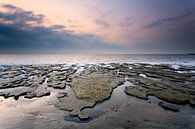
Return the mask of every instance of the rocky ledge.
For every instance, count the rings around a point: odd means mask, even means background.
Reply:
[[[27,99],[30,99],[36,97],[41,97],[50,95],[51,92],[55,91],[57,92],[56,99],[56,105],[59,109],[68,111],[70,116],[75,116],[82,120],[86,120],[90,117],[86,114],[82,114],[81,112],[84,108],[89,107],[95,106],[97,102],[102,102],[107,99],[109,99],[112,93],[113,89],[124,83],[126,78],[132,85],[127,86],[124,92],[128,95],[142,99],[148,100],[148,96],[154,96],[160,99],[170,103],[179,104],[190,104],[191,106],[195,106],[195,73],[192,71],[195,71],[195,66],[180,66],[176,69],[168,65],[132,64],[125,64],[111,63],[109,64],[89,65],[89,64],[81,66],[77,65],[73,65],[69,66],[63,64],[53,65],[25,65],[9,66],[5,65],[0,67],[0,96],[4,96],[6,98],[13,97],[17,100],[21,96]],[[163,107],[164,109],[177,111],[177,108],[171,108],[163,103],[159,103],[159,106]],[[66,92],[66,87],[70,87],[73,93]]]
[[[101,102],[109,98],[110,97],[113,90],[115,88],[119,85],[123,84],[125,80],[124,81],[124,76],[118,74],[116,70],[112,70],[104,69],[103,67],[97,66],[93,65],[95,66],[85,66],[85,70],[72,74],[70,78],[72,78],[72,82],[70,82],[70,85],[79,101],[74,101],[69,99],[65,97],[59,99],[59,103],[56,105],[61,109],[67,110],[71,111],[69,115],[78,116],[80,119],[85,120],[83,119],[88,119],[88,115],[81,114],[81,110],[86,107],[93,107],[97,102]]]
[[[195,67],[189,67],[191,66],[185,68],[181,67],[182,71],[179,69],[174,69],[171,67],[167,65],[151,65],[141,64],[139,65],[138,65],[132,69],[123,71],[129,77],[129,81],[131,81],[134,85],[127,87],[126,86],[125,92],[129,95],[130,95],[143,99],[148,99],[148,96],[154,96],[158,98],[171,103],[180,104],[189,104],[194,107],[195,93],[195,79],[195,75],[193,72],[189,72],[188,69],[192,69]]]

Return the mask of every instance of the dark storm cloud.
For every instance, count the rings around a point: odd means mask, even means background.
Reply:
[[[173,22],[181,20],[186,17],[189,16],[190,16],[194,13],[190,12],[186,12],[186,13],[179,15],[166,18],[162,19],[160,19],[156,20],[149,24],[144,27],[147,28],[151,28],[159,26],[170,22]]]
[[[55,30],[60,28],[64,28],[63,26],[59,25],[55,25],[51,27],[37,26],[32,26],[31,24],[35,23],[39,24],[43,22],[44,20],[44,16],[42,15],[36,15],[32,13],[34,12],[28,11],[23,11],[25,10],[19,8],[12,5],[3,5],[2,7],[8,11],[6,12],[1,12],[0,15],[0,43],[1,49],[18,48],[22,49],[23,48],[48,48],[64,46],[71,45],[68,43],[70,39],[64,38],[67,37],[71,37],[72,35],[65,31],[63,31],[63,33],[56,32]],[[65,36],[65,37],[61,37],[61,35]]]
[[[9,4],[5,4],[3,5],[2,6],[2,7],[10,9],[13,9],[18,10],[19,9],[20,11],[20,8],[17,7]]]
[[[108,45],[107,45],[98,37],[93,35],[87,34],[83,34],[77,35],[72,33],[72,32],[65,29],[66,27],[62,25],[55,25],[48,27],[46,27],[42,25],[37,25],[33,26],[30,24],[36,23],[38,24],[44,22],[44,16],[42,15],[36,15],[32,13],[34,12],[26,11],[24,10],[11,5],[3,5],[3,8],[9,10],[6,12],[0,12],[0,53],[9,53],[26,52],[40,50],[45,50],[50,51],[48,50],[54,51],[52,50],[65,51],[69,51],[74,50],[76,51],[80,49],[85,49],[90,51],[91,48],[101,49],[107,47],[112,47]]]
[[[64,39],[59,37],[61,36],[59,35],[54,33],[54,32],[51,28],[41,27],[43,26],[30,28],[24,29],[20,29],[20,28],[13,25],[0,24],[0,32],[1,38],[0,37],[1,42],[0,45],[5,47],[40,47],[44,46],[53,47],[60,45],[57,43],[59,43]],[[55,45],[50,44],[54,41],[56,41]],[[63,33],[63,35],[69,35],[64,33]]]
[[[56,30],[58,30],[65,29],[65,26],[61,25],[53,25],[50,27]]]
[[[33,14],[33,12],[31,11],[24,11],[23,9],[16,7],[12,5],[9,5],[5,4],[7,5],[2,5],[2,9],[3,8],[7,10],[9,11],[6,13],[1,12],[0,15],[0,20],[6,22],[12,22],[14,24],[20,24],[35,23],[39,24],[43,22],[44,17],[45,16],[41,14],[37,15]]]

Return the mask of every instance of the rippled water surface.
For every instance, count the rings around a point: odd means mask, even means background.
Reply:
[[[111,55],[0,55],[0,64],[10,64],[8,65],[15,64],[60,64],[64,63],[71,64],[75,63],[80,64],[86,64],[107,63],[111,63],[109,62],[116,63],[142,63],[161,64],[178,64],[195,65],[195,56],[193,55],[127,55],[129,54],[123,55],[113,55],[109,54]]]

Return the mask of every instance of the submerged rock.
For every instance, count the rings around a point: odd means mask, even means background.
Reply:
[[[85,115],[80,113],[82,112],[75,110],[74,110],[70,112],[69,115],[71,117],[77,117],[82,121],[88,120],[90,118],[89,115]]]
[[[159,102],[159,107],[160,105],[163,109],[168,110],[175,112],[179,112],[179,109],[177,107],[170,104],[167,104],[163,102]]]
[[[88,120],[90,118],[89,115],[80,114],[79,117],[79,119],[83,121],[84,120]]]
[[[74,110],[70,112],[69,115],[72,116],[79,116],[80,113],[81,115],[80,111]]]
[[[189,102],[191,106],[195,107],[195,97],[193,100],[192,98]]]

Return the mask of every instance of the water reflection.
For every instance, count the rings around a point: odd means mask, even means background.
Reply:
[[[51,118],[57,121],[63,121],[63,118],[66,112],[59,110],[53,104],[51,104],[55,102],[56,95],[53,91],[50,96],[46,96],[41,98],[25,99],[26,98],[20,97],[17,101],[12,98],[5,99],[2,97],[0,97],[0,128],[3,129],[10,128],[14,128],[17,126],[21,126],[21,127],[18,128],[23,128],[22,126],[25,126],[24,120],[25,121],[26,121],[30,119],[45,119],[47,120]],[[28,126],[24,127],[24,128],[25,129]]]

